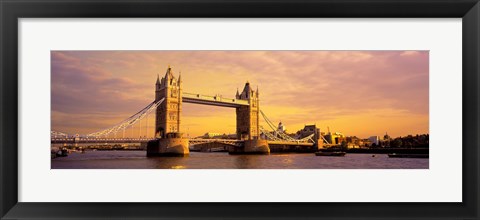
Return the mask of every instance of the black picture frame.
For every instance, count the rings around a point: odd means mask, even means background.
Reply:
[[[370,219],[479,219],[479,129],[479,98],[480,6],[477,0],[278,0],[243,0],[145,0],[141,1],[129,0],[110,1],[106,0],[95,1],[89,0],[0,0],[1,29],[0,120],[0,164],[1,168],[0,207],[1,219],[103,219],[107,218],[140,219],[189,219],[193,218],[214,219]],[[463,151],[463,202],[459,203],[28,203],[18,202],[18,23],[18,18],[48,18],[65,17],[69,18],[172,17],[202,17],[221,18],[234,17],[287,18],[302,17],[395,18],[399,17],[416,18],[438,18],[451,17],[462,18],[463,50],[463,73],[462,77],[463,125],[462,143]]]

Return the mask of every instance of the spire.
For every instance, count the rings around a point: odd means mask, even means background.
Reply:
[[[181,80],[181,72],[180,70],[179,75],[177,81],[177,85],[180,86],[182,81]]]
[[[247,79],[247,82],[246,82],[244,90],[246,89],[248,93],[250,90],[251,90],[249,81]]]
[[[169,65],[165,74],[165,79],[168,79],[170,74],[169,74],[171,69],[170,66],[171,65]]]
[[[239,91],[237,86],[236,98],[238,99],[240,95],[239,96]]]
[[[159,85],[160,83],[159,74],[157,74],[157,78],[156,85]]]
[[[245,96],[243,97],[249,99],[251,96],[251,90],[250,86],[249,81],[247,81],[244,88],[242,92],[242,96]]]
[[[168,67],[164,78],[165,80],[166,87],[169,87],[171,82],[171,71],[170,64]]]

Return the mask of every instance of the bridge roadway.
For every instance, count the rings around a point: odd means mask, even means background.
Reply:
[[[195,139],[189,139],[189,145],[193,146],[194,145],[202,144],[207,143],[213,143],[217,142],[218,143],[222,143],[231,145],[240,146],[244,143],[243,142],[242,140],[230,139],[202,139],[199,138]]]
[[[146,142],[152,139],[148,138],[51,138],[51,143],[137,143]]]
[[[190,145],[189,147],[191,151],[208,152],[230,152],[231,147],[243,147],[243,140],[221,139],[190,139]],[[268,143],[270,148],[270,152],[314,152],[316,151],[315,147],[313,143],[303,142],[278,141],[268,140]]]
[[[188,103],[200,104],[217,106],[228,107],[237,108],[243,106],[248,106],[249,104],[247,100],[234,99],[230,98],[224,98],[221,96],[210,96],[206,95],[198,94],[183,92],[182,97],[183,102]]]
[[[268,140],[268,144],[271,145],[287,145],[304,146],[312,146],[313,144],[314,143],[306,142],[294,142],[282,141],[278,141]]]

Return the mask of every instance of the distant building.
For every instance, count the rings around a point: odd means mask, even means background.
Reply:
[[[348,136],[350,137],[346,137],[347,144],[347,148],[358,148],[362,147],[362,144],[361,139],[355,136]]]
[[[383,140],[388,141],[386,140],[390,141],[391,139],[392,138],[388,135],[387,131],[384,136]]]
[[[214,138],[212,137],[223,135],[219,133],[208,132],[206,133],[202,136],[200,137],[203,138]]]
[[[361,148],[362,147],[367,147],[367,148],[371,146],[372,144],[371,140],[367,139],[361,139],[359,144]]]
[[[303,129],[298,131],[297,130],[296,137],[296,138],[301,139],[315,133],[316,127],[316,125],[305,125]]]
[[[277,129],[278,132],[281,132],[286,133],[286,126],[283,125],[282,122],[279,122]]]
[[[346,141],[346,140],[345,136],[341,133],[339,132],[331,133],[329,132],[329,133],[324,136],[324,137],[330,144],[337,145],[342,143],[342,141]]]
[[[302,139],[310,136],[311,138],[311,140],[313,140],[315,144],[314,147],[317,147],[315,148],[319,149],[324,147],[324,143],[323,134],[325,133],[320,132],[320,129],[316,127],[316,124],[312,124],[314,125],[305,125],[304,128],[298,131],[292,136],[290,137],[297,139]]]
[[[380,140],[379,136],[372,136],[367,139],[371,142],[372,146],[374,143],[377,147],[379,145],[380,141]]]
[[[212,138],[216,139],[235,139],[237,138],[237,134],[220,134],[222,135],[217,135]]]
[[[384,147],[390,147],[392,139],[388,134],[387,131],[383,137],[382,144]]]

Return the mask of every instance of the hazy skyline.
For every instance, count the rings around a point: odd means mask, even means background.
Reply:
[[[154,92],[157,75],[163,76],[169,64],[177,77],[181,70],[184,92],[196,93],[234,98],[237,88],[241,91],[246,81],[260,90],[260,107],[274,123],[282,122],[290,134],[302,128],[306,124],[315,124],[323,131],[327,131],[327,125],[332,132],[341,132],[348,136],[366,137],[388,133],[393,137],[425,133],[429,133],[429,51],[51,51],[52,111],[52,130],[75,134],[91,133],[114,125],[138,111],[154,100]],[[206,132],[225,133],[235,133],[235,109],[184,103],[183,107],[181,132],[198,137]],[[152,137],[154,117],[150,116],[148,134]],[[139,136],[137,124],[134,131],[134,136]],[[145,121],[141,133],[145,134]],[[131,137],[131,132],[127,130],[126,135]]]

